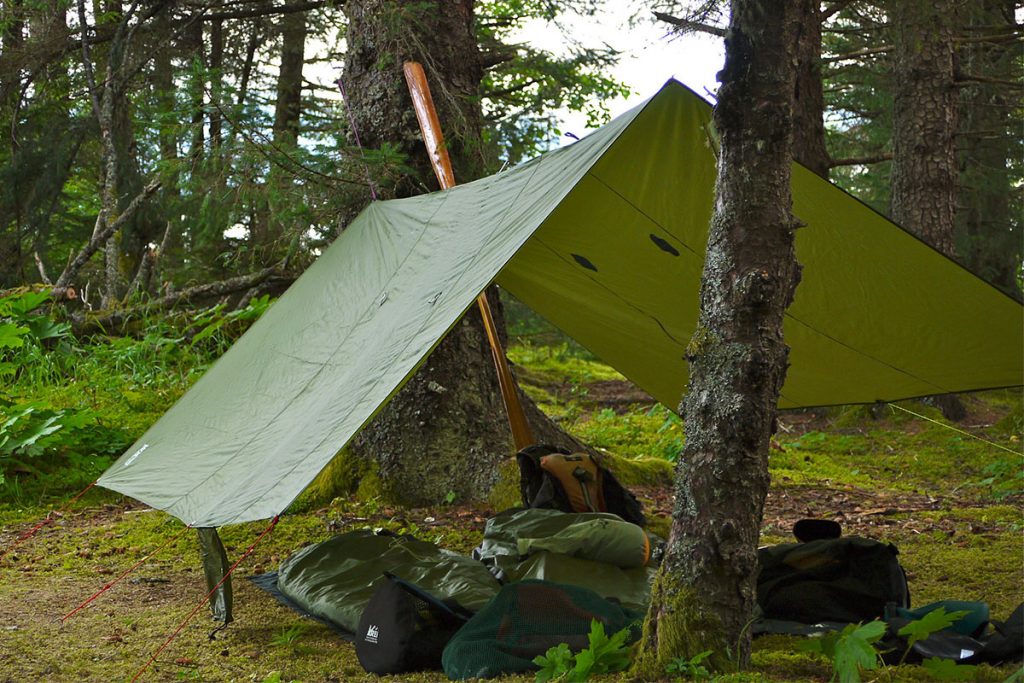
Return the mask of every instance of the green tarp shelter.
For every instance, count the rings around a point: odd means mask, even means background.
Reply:
[[[282,511],[402,384],[487,285],[494,280],[670,408],[677,406],[688,381],[684,350],[697,320],[699,285],[716,170],[710,106],[679,83],[669,82],[650,100],[578,142],[505,172],[443,192],[371,204],[300,278],[205,375],[100,478],[99,484],[140,500],[199,528],[273,517]],[[794,164],[793,183],[794,212],[807,226],[798,230],[797,255],[805,270],[784,327],[792,361],[779,404],[783,408],[871,402],[1022,384],[1022,306],[828,182]]]

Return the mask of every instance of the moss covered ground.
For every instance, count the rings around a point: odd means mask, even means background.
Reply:
[[[773,483],[765,514],[762,542],[788,541],[793,522],[808,515],[838,519],[850,533],[893,542],[899,547],[916,606],[942,598],[985,600],[1000,619],[1024,598],[1024,485],[1021,456],[1021,395],[1010,391],[964,396],[969,415],[954,431],[928,420],[943,421],[937,412],[915,401],[893,407],[832,409],[783,415],[771,455]],[[181,533],[181,523],[132,501],[93,488],[67,512],[0,561],[0,681],[129,681],[206,593],[193,533]],[[159,656],[142,681],[377,681],[363,673],[350,646],[321,625],[301,619],[254,587],[245,577],[275,568],[280,560],[301,546],[355,528],[385,528],[406,532],[466,553],[480,540],[485,519],[505,502],[510,486],[489,503],[409,510],[390,507],[373,495],[373,486],[356,487],[350,497],[322,500],[310,494],[242,561],[235,579],[236,623],[210,637],[213,625],[204,609]],[[569,430],[616,455],[611,467],[643,497],[656,531],[667,531],[671,503],[671,464],[683,442],[682,422],[611,370],[571,347],[516,347],[510,353],[532,396]],[[119,356],[123,365],[108,375],[38,389],[41,397],[54,406],[91,406],[118,439],[132,439],[184,389],[195,375],[185,369],[175,377],[135,375],[128,349]],[[0,508],[0,553],[49,510],[84,486],[108,460],[69,459],[33,472],[9,471]],[[774,637],[756,640],[751,671],[719,678],[723,681],[828,681],[831,673],[826,662],[797,650],[797,639]],[[266,525],[255,523],[228,527],[221,532],[231,557],[238,558]],[[106,593],[63,624],[60,617],[153,551],[158,551]],[[929,680],[917,666],[886,670],[866,680]],[[983,667],[973,674],[975,680],[1002,681],[1014,670]],[[380,680],[440,681],[442,674],[426,673]],[[368,476],[340,471],[330,476]]]

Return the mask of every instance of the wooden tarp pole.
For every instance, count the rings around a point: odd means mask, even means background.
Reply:
[[[433,169],[443,190],[454,187],[456,183],[449,156],[445,147],[439,121],[422,66],[418,62],[408,61],[402,66],[416,114]],[[516,449],[520,450],[535,443],[525,416],[497,331],[485,291],[478,296],[477,301],[497,372],[501,392]]]

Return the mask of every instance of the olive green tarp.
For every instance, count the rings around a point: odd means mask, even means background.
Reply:
[[[98,482],[202,528],[265,518],[281,513],[327,463],[384,404],[491,281],[497,282],[670,408],[677,406],[688,381],[684,350],[696,325],[700,278],[716,170],[710,106],[680,84],[670,81],[655,97],[578,142],[507,171],[444,192],[371,204],[297,281],[207,373],[102,476]],[[787,408],[880,401],[1022,384],[1022,306],[829,183],[794,164],[792,186],[795,213],[806,226],[797,231],[797,253],[804,275],[784,324],[791,364],[778,406]]]

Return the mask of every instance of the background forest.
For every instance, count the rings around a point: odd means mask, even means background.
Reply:
[[[601,16],[608,5],[597,0],[209,0],[0,0],[0,514],[9,536],[94,480],[235,341],[370,201],[436,190],[406,97],[389,79],[410,56],[425,62],[460,182],[500,171],[561,143],[558,111],[583,112],[592,127],[608,120],[608,102],[630,91],[610,74],[620,55],[573,29],[580,17]],[[818,21],[802,27],[798,55],[796,158],[1019,300],[1023,274],[1024,157],[1021,8],[1012,0],[837,0],[816,4]],[[921,600],[954,597],[988,599],[999,618],[1020,601],[1021,399],[1019,390],[969,396],[943,412],[959,419],[961,434],[896,413],[849,407],[785,415],[771,459],[773,484],[762,534],[766,542],[783,541],[794,518],[843,508],[850,529],[899,541]],[[37,655],[49,599],[67,605],[92,592],[97,573],[114,573],[169,535],[166,515],[135,515],[132,502],[94,489],[79,504],[101,509],[102,536],[87,540],[90,522],[69,517],[66,531],[1,562],[0,622],[18,626],[0,646],[0,666],[30,679],[105,680],[141,663],[199,589],[194,538],[186,538],[115,606],[129,615],[116,622],[86,613],[84,630],[57,636],[65,662]],[[671,507],[670,472],[685,440],[681,420],[517,302],[502,295],[510,351],[524,395],[570,438],[616,453],[616,474],[638,490],[664,532]],[[444,482],[412,511],[395,505],[384,477],[361,467],[336,469],[312,488],[274,538],[249,561],[265,570],[303,541],[319,540],[352,521],[407,531],[467,552],[478,539],[473,525],[506,499],[499,485],[479,502],[466,493],[480,485]],[[340,655],[325,629],[278,625],[293,618],[239,588],[260,627],[241,626],[218,655],[194,634],[163,670],[176,678],[348,680],[360,673],[349,649]],[[633,23],[655,23],[673,40],[692,32],[725,36],[724,3],[657,1],[632,6]],[[753,658],[762,680],[828,680],[828,667],[784,642],[762,643]],[[521,41],[524,27],[539,20],[559,27],[565,42],[557,54]],[[257,528],[243,525],[225,533],[225,543],[237,557]],[[942,422],[937,409],[907,403],[912,410]],[[980,671],[978,680],[1003,680],[1007,671]],[[48,593],[56,574],[68,579],[53,595]],[[21,602],[38,612],[26,627]]]

